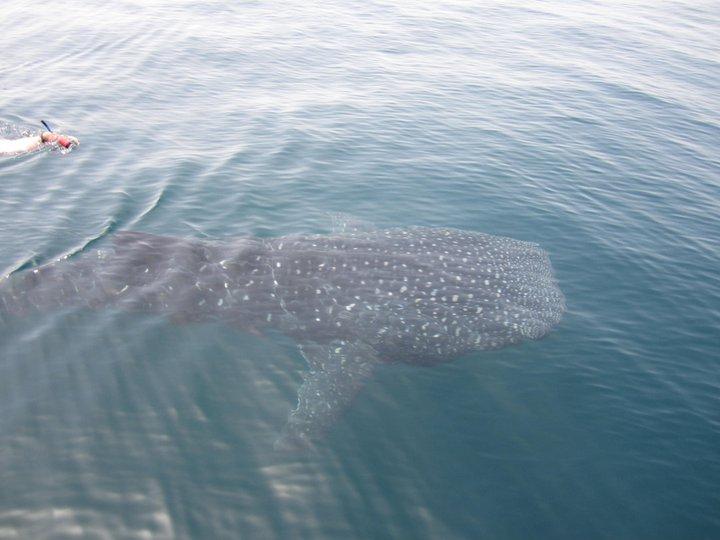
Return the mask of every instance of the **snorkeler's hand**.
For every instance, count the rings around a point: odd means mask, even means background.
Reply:
[[[75,137],[61,134],[57,134],[52,132],[45,131],[40,134],[43,143],[48,144],[56,143],[63,147],[67,149],[79,145],[79,140]]]

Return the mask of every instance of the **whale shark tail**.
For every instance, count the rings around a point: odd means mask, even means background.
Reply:
[[[78,258],[63,259],[41,266],[21,271],[0,279],[0,319],[24,317],[32,313],[43,312],[72,307],[96,309],[115,304],[121,305],[125,310],[141,310],[145,307],[155,305],[164,282],[173,279],[179,282],[178,274],[196,275],[207,260],[210,248],[199,241],[176,239],[135,232],[121,232],[114,237],[112,244],[107,250],[95,250]]]
[[[84,306],[98,309],[107,303],[107,294],[96,277],[94,267],[85,262],[63,261],[60,266],[53,263],[16,274],[0,278],[0,320],[10,317],[15,318],[24,317],[36,312],[41,312],[77,306]]]

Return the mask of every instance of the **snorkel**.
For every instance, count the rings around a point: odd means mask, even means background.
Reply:
[[[70,139],[62,135],[57,135],[56,141],[58,144],[66,149],[70,149],[73,143]],[[41,120],[41,123],[48,132],[53,133],[53,130],[50,126],[45,120]]]

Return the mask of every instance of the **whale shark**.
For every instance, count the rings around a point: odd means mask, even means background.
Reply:
[[[164,315],[176,322],[215,321],[251,332],[278,331],[295,341],[308,366],[298,393],[297,407],[291,411],[275,446],[279,448],[308,448],[318,443],[382,364],[399,362],[425,366],[447,362],[474,351],[495,349],[546,336],[560,321],[566,305],[548,256],[537,244],[465,230],[426,227],[382,228],[355,224],[349,220],[328,234],[296,234],[273,238],[242,237],[225,240],[168,237],[133,231],[117,232],[108,246],[19,272],[0,280],[0,318],[23,315],[34,310],[80,306],[92,309],[111,308]]]

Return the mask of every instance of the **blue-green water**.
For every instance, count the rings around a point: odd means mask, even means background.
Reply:
[[[720,5],[716,2],[502,2],[306,3],[70,0],[45,6],[16,0],[3,4],[0,22],[0,117],[6,131],[32,129],[42,117],[80,138],[83,146],[67,156],[45,152],[0,162],[0,268],[3,274],[102,244],[122,229],[190,237],[273,236],[331,228],[326,212],[342,211],[378,224],[450,226],[538,242],[550,253],[569,311],[556,331],[540,342],[462,358],[441,367],[390,366],[379,373],[315,454],[295,456],[272,452],[273,442],[295,400],[304,362],[288,342],[217,325],[176,325],[152,315],[66,310],[8,322],[0,330],[0,538],[720,538],[720,156]]]

